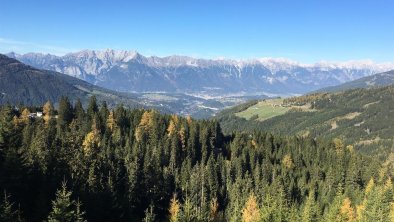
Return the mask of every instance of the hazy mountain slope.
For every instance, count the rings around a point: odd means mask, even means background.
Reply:
[[[394,131],[394,90],[394,86],[387,86],[387,87],[367,89],[356,89],[334,94],[317,94],[287,99],[283,100],[282,107],[291,107],[286,113],[277,115],[260,122],[257,114],[259,111],[256,107],[257,102],[245,104],[222,112],[217,117],[226,133],[236,130],[243,131],[261,130],[289,135],[300,135],[298,136],[310,135],[316,137],[323,136],[326,138],[333,138],[338,137],[354,145],[357,149],[367,153],[372,153],[384,157],[390,153],[394,147],[392,147]],[[254,116],[246,119],[239,116],[245,116],[245,111],[255,112]],[[296,107],[307,106],[310,109],[301,109]],[[272,109],[277,109],[273,105]]]
[[[0,54],[0,104],[8,103],[13,104],[41,105],[48,100],[54,101],[58,101],[60,96],[66,95],[73,100],[79,98],[86,104],[90,96],[95,95],[100,100],[104,100],[111,106],[122,104],[132,107],[145,107],[152,108],[167,113],[174,113],[182,115],[189,115],[195,118],[209,118],[223,108],[244,102],[252,98],[262,98],[262,96],[252,97],[243,96],[239,97],[213,98],[205,98],[177,93],[124,93],[116,92],[99,87],[74,77],[51,71],[40,70],[24,64]]]
[[[335,92],[347,90],[349,89],[364,88],[379,87],[386,86],[394,84],[394,70],[393,70],[386,72],[377,74],[370,76],[365,77],[352,81],[336,86],[329,87],[318,90],[317,92]]]
[[[329,86],[333,86],[377,73],[394,69],[394,64],[376,64],[370,61],[360,62],[303,64],[286,59],[276,59],[268,58],[249,60],[217,60],[199,59],[183,56],[155,57],[157,56],[146,57],[132,51],[125,51],[109,50],[103,51],[85,50],[63,56],[46,55],[37,53],[32,53],[21,55],[12,53],[8,55],[32,66],[64,73],[113,90],[132,92],[169,92],[223,96],[231,94],[235,95],[277,94],[282,95],[301,94]]]
[[[98,87],[76,78],[52,71],[40,70],[24,64],[16,60],[0,54],[0,104],[9,103],[14,104],[37,105],[41,105],[49,100],[53,101],[57,101],[60,96],[64,95],[74,100],[79,98],[84,102],[86,102],[90,96],[94,95],[100,100],[106,100],[110,105],[114,105],[120,103],[131,106],[140,106],[131,96],[115,92]]]

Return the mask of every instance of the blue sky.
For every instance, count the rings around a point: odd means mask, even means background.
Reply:
[[[324,60],[336,61],[370,59],[379,62],[394,61],[394,0],[370,0],[273,0],[269,1],[241,0],[228,1],[216,0],[149,0],[131,1],[45,0],[0,0],[0,52],[15,51],[19,53],[32,52],[54,53],[59,55],[82,49],[104,49],[108,48],[132,50],[136,50],[143,54],[164,56],[176,54],[207,58],[227,57],[226,58],[284,57],[304,62],[314,62]]]

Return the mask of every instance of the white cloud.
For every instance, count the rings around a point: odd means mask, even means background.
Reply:
[[[78,49],[73,49],[56,46],[37,43],[17,40],[5,38],[0,37],[0,51],[5,53],[12,52],[21,53],[36,52],[40,52],[52,54],[57,55],[63,55],[74,51],[78,51]]]

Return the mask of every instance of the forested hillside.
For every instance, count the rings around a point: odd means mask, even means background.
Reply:
[[[336,92],[359,88],[369,88],[386,86],[394,84],[394,70],[390,71],[376,74],[358,79],[335,86],[323,88],[324,89],[317,90],[317,92]]]
[[[389,86],[381,88],[349,90],[341,93],[334,93],[330,94],[324,93],[291,98],[283,100],[281,106],[285,107],[290,109],[286,113],[262,120],[257,114],[248,119],[242,118],[240,113],[244,114],[246,109],[249,112],[260,113],[258,107],[254,110],[257,101],[230,109],[223,112],[217,117],[221,124],[225,132],[230,132],[235,130],[252,132],[255,130],[260,130],[285,135],[293,135],[317,137],[323,137],[331,139],[340,138],[348,143],[353,145],[355,149],[371,155],[377,155],[383,160],[392,159],[390,154],[393,152],[394,118],[394,86]],[[308,109],[298,108],[299,107],[308,107]],[[251,115],[254,113],[246,113]]]
[[[59,100],[61,96],[67,94],[71,100],[76,101],[78,97],[84,105],[88,103],[89,97],[94,95],[101,101],[107,101],[109,105],[113,106],[122,103],[131,107],[143,107],[137,101],[137,100],[130,95],[116,92],[93,85],[81,80],[67,75],[56,72],[37,69],[22,63],[16,60],[0,54],[0,104],[4,104],[8,103],[16,105],[18,104],[31,105],[39,105],[44,103],[49,100],[55,103]]]
[[[223,135],[220,124],[213,120],[198,121],[171,115],[163,115],[151,110],[128,110],[120,106],[112,110],[104,104],[99,107],[93,96],[86,111],[82,107],[81,103],[72,104],[64,96],[59,103],[59,109],[55,111],[49,102],[44,105],[42,118],[29,118],[30,107],[15,108],[3,105],[0,112],[0,189],[3,193],[0,203],[0,221],[212,221],[393,221],[393,186],[391,180],[391,171],[373,159],[354,152],[353,147],[339,139],[327,140],[304,137],[287,137],[258,132]],[[323,99],[316,107],[326,106]]]

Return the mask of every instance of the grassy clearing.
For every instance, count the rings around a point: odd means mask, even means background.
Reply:
[[[265,100],[261,101],[255,105],[250,107],[247,109],[241,112],[235,114],[236,116],[247,119],[248,120],[252,118],[261,121],[272,118],[276,116],[282,115],[292,109],[297,109],[301,111],[314,111],[310,108],[310,104],[299,106],[291,105],[293,106],[287,106],[283,105],[283,99],[268,99],[270,100]]]
[[[282,115],[292,108],[290,107],[285,107],[281,106],[283,99],[273,99],[271,100],[265,100],[258,103],[241,112],[235,114],[236,116],[247,119],[248,120],[252,117],[258,115],[257,121],[258,120],[262,121],[279,115]]]
[[[174,101],[179,100],[175,97],[170,96],[163,94],[155,93],[151,93],[149,94],[145,94],[141,97],[157,101]]]

